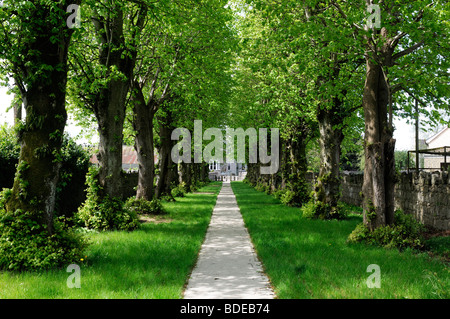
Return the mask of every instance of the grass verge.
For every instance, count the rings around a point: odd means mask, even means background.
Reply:
[[[144,223],[140,229],[132,232],[116,231],[97,233],[93,232],[87,234],[91,244],[84,258],[77,263],[80,267],[81,281],[81,288],[68,288],[67,279],[72,274],[63,269],[40,272],[0,272],[0,298],[53,299],[73,298],[80,299],[136,299],[140,298],[157,299],[180,299],[189,274],[194,266],[207,229],[220,187],[212,186],[222,183],[214,182],[198,190],[212,194],[194,194],[190,193],[174,202],[162,202],[168,213],[166,222]]]
[[[347,237],[362,219],[358,214],[350,214],[348,219],[341,221],[308,220],[302,217],[301,209],[286,206],[272,196],[259,192],[242,182],[232,182],[232,187],[245,222],[259,257],[263,264],[279,299],[339,298],[420,299],[450,298],[450,271],[448,266],[443,262],[431,257],[426,253],[419,253],[409,250],[401,252],[395,249],[387,249],[361,244],[347,244]],[[368,288],[367,281],[373,273],[367,272],[368,266],[376,263],[380,268],[381,288]]]

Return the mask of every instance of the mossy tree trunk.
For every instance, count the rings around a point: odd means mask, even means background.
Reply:
[[[341,144],[343,139],[342,126],[342,121],[338,114],[340,102],[335,100],[335,107],[330,110],[319,109],[318,114],[318,120],[320,136],[319,140],[320,156],[320,166],[318,179],[314,191],[314,200],[316,204],[319,204],[331,213],[336,212],[340,195],[340,170]]]
[[[67,65],[68,49],[72,32],[67,28],[64,14],[57,20],[54,16],[54,8],[42,5],[37,8],[26,20],[28,24],[24,29],[34,30],[34,34],[25,34],[20,38],[23,43],[21,55],[15,62],[24,59],[17,69],[18,73],[14,75],[26,112],[25,124],[19,129],[19,139],[21,147],[20,156],[11,196],[6,204],[7,211],[13,212],[19,209],[33,214],[40,225],[44,225],[49,234],[53,234],[53,221],[56,197],[56,190],[61,164],[60,153],[67,116],[65,105],[67,74],[68,70]],[[65,10],[67,3],[63,1],[58,4],[60,10]]]
[[[301,134],[294,139],[291,139],[288,143],[288,149],[289,153],[288,162],[289,175],[288,182],[289,187],[295,194],[293,200],[293,205],[300,206],[304,203],[308,201],[309,197],[308,187],[306,178],[307,166],[307,161],[306,152],[307,142],[305,137]]]
[[[200,170],[200,179],[202,182],[206,182],[209,181],[209,164],[204,162],[199,165],[201,165]]]
[[[137,48],[126,48],[124,36],[124,13],[120,7],[115,7],[112,16],[107,17],[99,16],[92,18],[96,32],[101,44],[99,58],[100,62],[108,71],[108,78],[107,85],[99,91],[94,103],[94,111],[97,121],[100,140],[99,145],[98,159],[100,165],[99,180],[104,192],[108,197],[122,199],[121,186],[123,131],[125,116],[127,95],[129,91],[137,56]],[[141,28],[144,22],[146,9],[139,10],[137,29]],[[114,73],[118,71],[120,75]]]
[[[247,170],[247,174],[245,179],[248,181],[250,185],[255,186],[257,182],[259,174],[260,166],[258,163],[248,163]]]
[[[193,163],[187,163],[181,162],[179,165],[179,179],[181,183],[184,183],[184,190],[188,192],[189,192],[191,187],[193,178],[192,169]]]
[[[441,39],[441,34],[437,32],[439,24],[434,18],[437,11],[442,10],[437,3],[418,3],[410,18],[400,19],[396,18],[402,7],[397,4],[388,4],[384,3],[381,7],[383,8],[389,23],[379,29],[365,30],[371,32],[363,35],[365,48],[366,76],[363,95],[363,104],[365,124],[365,158],[364,179],[362,192],[363,198],[364,223],[371,230],[394,223],[394,213],[395,205],[394,196],[395,174],[395,140],[393,136],[393,94],[397,91],[403,90],[411,95],[410,91],[405,86],[405,79],[401,80],[398,73],[390,78],[390,71],[394,66],[397,70],[415,68],[420,69],[424,68],[423,60],[414,58],[404,59],[404,57],[415,53],[420,50],[426,53],[428,61],[439,61],[439,58],[446,49],[441,43],[448,43],[447,39]],[[429,84],[420,77],[413,80],[415,89],[425,87]],[[391,85],[393,80],[399,80],[395,86]],[[423,71],[424,77],[428,71]],[[427,49],[422,50],[425,45]]]
[[[153,199],[154,193],[155,166],[154,157],[154,147],[153,122],[156,109],[155,101],[151,100],[149,104],[146,105],[142,90],[139,86],[135,93],[136,95],[136,103],[133,109],[134,114],[133,125],[136,132],[135,143],[135,149],[137,153],[137,157],[139,164],[139,168],[138,183],[136,195],[136,199],[144,199],[150,201]]]
[[[171,174],[171,170],[176,168],[177,164],[172,161],[171,156],[171,151],[174,143],[171,139],[171,134],[173,129],[172,124],[173,118],[170,110],[165,110],[166,114],[164,118],[159,116],[160,128],[159,132],[160,138],[160,143],[158,152],[159,154],[159,176],[155,191],[155,198],[160,198],[165,195],[171,196],[171,192],[170,185],[174,177],[174,174]]]

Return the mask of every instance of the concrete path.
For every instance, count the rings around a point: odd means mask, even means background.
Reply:
[[[268,278],[264,275],[261,265],[257,258],[247,230],[245,226],[234,195],[229,182],[224,182],[216,203],[206,237],[200,252],[198,262],[191,275],[184,295],[184,299],[271,299],[276,297],[270,287]]]

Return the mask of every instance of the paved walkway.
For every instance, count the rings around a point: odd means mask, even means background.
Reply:
[[[260,263],[257,258],[247,230],[244,225],[235,197],[229,182],[224,182],[216,203],[208,230],[200,252],[198,262],[192,273],[184,295],[184,299],[271,299],[275,296],[269,285],[269,280],[264,274]]]

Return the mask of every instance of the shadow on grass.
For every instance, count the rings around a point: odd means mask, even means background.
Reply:
[[[102,281],[103,290],[112,291],[117,289],[126,290],[138,288],[142,290],[162,288],[158,286],[170,286],[177,287],[178,293],[180,293],[188,274],[194,265],[198,251],[203,239],[203,232],[206,231],[207,223],[184,225],[180,223],[175,223],[171,225],[158,225],[154,227],[144,227],[140,230],[129,234],[118,233],[114,234],[109,234],[108,238],[100,239],[99,244],[92,248],[88,256],[89,262],[85,270],[88,277],[90,272],[100,275],[96,282]]]
[[[295,299],[300,298],[435,298],[442,295],[437,292],[448,290],[450,286],[448,268],[442,263],[431,259],[425,254],[420,254],[410,251],[401,252],[362,244],[347,244],[347,237],[362,219],[359,215],[351,215],[347,220],[337,221],[307,220],[301,217],[301,209],[285,206],[269,195],[255,190],[241,182],[233,182],[232,187],[245,222],[257,252],[274,287],[279,298]],[[367,280],[371,273],[367,273],[367,267],[372,264],[380,265],[382,289],[370,289],[367,285]],[[431,271],[440,281],[432,282],[426,277]],[[435,282],[439,282],[441,286],[437,286]]]
[[[64,269],[46,271],[37,273],[29,272],[20,273],[0,272],[0,298],[27,298],[31,299],[40,298],[76,298],[87,299],[96,298],[100,299],[109,298],[132,298],[169,299],[180,298],[188,277],[194,265],[206,232],[216,200],[216,195],[189,194],[175,202],[162,203],[172,221],[168,223],[145,224],[138,230],[132,232],[118,231],[99,233],[91,233],[87,235],[92,243],[86,253],[86,257],[79,261],[73,261],[81,268],[81,289],[68,289],[67,280],[70,274]],[[215,186],[217,194],[221,188]]]

